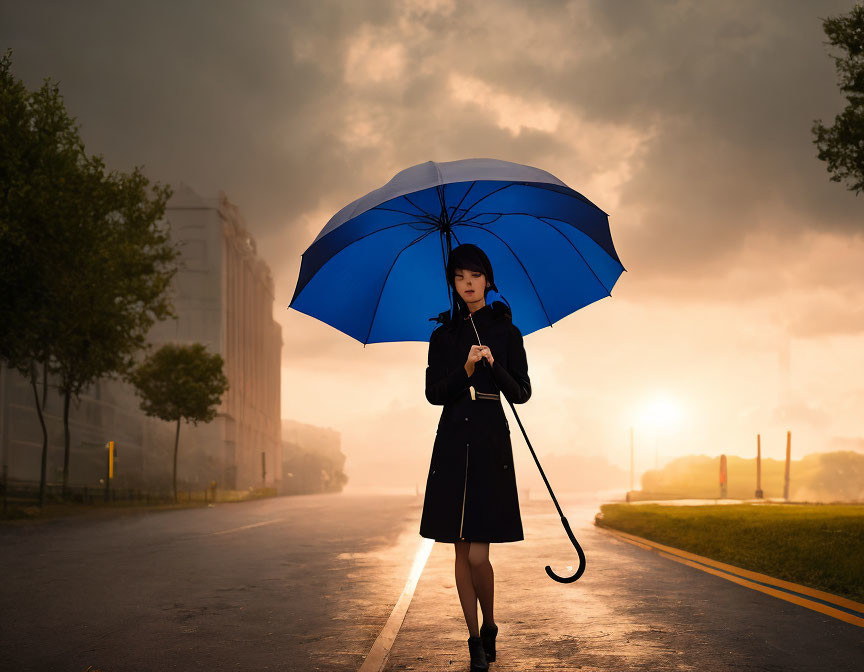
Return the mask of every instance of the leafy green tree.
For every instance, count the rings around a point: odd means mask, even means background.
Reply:
[[[0,356],[10,368],[21,373],[31,384],[43,438],[40,483],[40,506],[45,504],[48,435],[43,414],[48,365],[59,335],[54,313],[56,303],[52,298],[53,264],[63,254],[55,236],[62,226],[61,205],[75,188],[83,154],[83,147],[73,119],[66,113],[58,88],[47,79],[39,90],[31,93],[11,72],[11,50],[7,50],[0,62],[0,215]],[[42,369],[43,398],[40,404],[37,386]]]
[[[131,372],[130,377],[141,400],[141,406],[147,415],[171,422],[176,422],[173,471],[173,486],[175,503],[177,500],[177,465],[180,425],[181,420],[194,423],[209,422],[215,418],[222,396],[228,389],[228,381],[223,372],[224,359],[218,354],[209,354],[201,343],[188,345],[166,344],[149,356]]]
[[[819,159],[827,162],[827,170],[831,175],[830,180],[836,182],[847,181],[847,189],[857,194],[864,190],[864,6],[856,4],[848,14],[823,19],[823,28],[831,45],[841,50],[840,55],[832,55],[839,78],[840,89],[846,96],[848,103],[844,110],[835,117],[833,126],[825,127],[819,119],[815,121],[812,130],[815,136],[814,142],[817,146]]]
[[[159,225],[171,188],[155,187],[152,198],[146,187],[150,184],[137,167],[132,174],[106,173],[102,157],[91,157],[86,172],[82,172],[76,201],[70,201],[62,245],[65,255],[54,266],[52,296],[57,302],[55,313],[60,336],[55,346],[52,369],[58,376],[58,390],[63,397],[64,443],[64,493],[68,484],[70,453],[69,411],[71,398],[78,398],[85,388],[104,377],[116,377],[128,372],[134,364],[134,355],[147,346],[147,335],[154,322],[176,315],[169,295],[170,281],[177,271],[175,262],[179,252],[171,243],[167,228]]]
[[[76,125],[66,110],[58,88],[47,79],[41,89],[31,93],[11,75],[11,51],[7,51],[0,67],[2,111],[0,129],[4,150],[0,159],[0,186],[4,195],[0,209],[0,311],[0,351],[11,366],[26,374],[35,388],[36,363],[41,363],[44,407],[48,372],[56,374],[63,403],[64,445],[63,493],[68,487],[71,443],[69,421],[70,401],[100,378],[120,375],[131,369],[135,353],[146,346],[146,335],[155,322],[175,315],[168,292],[179,254],[161,221],[171,189],[150,184],[137,166],[131,174],[107,172],[102,156],[87,156]],[[44,495],[48,435],[37,398],[37,409],[43,429],[42,502]]]

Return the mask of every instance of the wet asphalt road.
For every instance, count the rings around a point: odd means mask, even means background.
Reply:
[[[400,533],[409,529],[417,516],[415,497],[314,496],[279,498],[191,509],[93,519],[69,519],[25,528],[0,525],[0,670],[83,671],[90,666],[103,672],[185,670],[357,670],[401,593],[413,559],[416,531],[412,530],[409,549]]]
[[[626,543],[592,525],[600,502],[558,499],[587,557],[586,573],[573,584],[557,584],[543,570],[548,563],[558,575],[572,575],[578,560],[551,501],[532,500],[521,503],[526,542],[491,545],[490,557],[495,573],[495,620],[498,625],[497,658],[489,669],[503,672],[536,670],[579,671],[812,672],[825,670],[849,672],[864,670],[864,629],[734,583]],[[385,670],[468,670],[467,628],[458,601],[453,574],[453,549],[437,543],[429,558]]]
[[[325,495],[281,498],[193,509],[94,519],[68,519],[30,527],[0,526],[0,668],[14,670],[193,670],[356,670],[383,627],[404,586],[420,540],[417,530],[422,500],[414,497]],[[550,500],[521,502],[526,542],[493,545],[491,555],[496,574],[496,619],[500,629],[495,670],[826,670],[860,670],[864,659],[864,635],[861,628],[752,590],[619,541],[591,525],[598,502],[559,499],[588,557],[588,570],[577,583],[564,585],[550,581],[542,567],[549,563],[561,575],[577,560]],[[467,633],[453,582],[453,546],[435,543],[388,661],[387,670],[468,670]]]

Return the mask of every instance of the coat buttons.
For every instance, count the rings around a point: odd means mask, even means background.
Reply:
[[[465,417],[465,421],[467,421],[470,419],[467,417]]]
[[[436,473],[434,469],[432,472],[433,475]]]
[[[504,469],[507,469],[508,467],[508,466],[506,463],[504,466]]]

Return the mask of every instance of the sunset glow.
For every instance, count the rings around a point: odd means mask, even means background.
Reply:
[[[758,433],[764,459],[785,459],[787,431],[792,431],[792,457],[840,451],[864,452],[864,389],[854,372],[864,369],[862,199],[830,180],[809,129],[817,117],[828,123],[842,109],[834,63],[827,51],[820,18],[848,10],[848,0],[796,4],[794,9],[763,3],[500,3],[402,0],[390,3],[342,3],[329,23],[316,3],[238,4],[196,14],[194,37],[178,16],[169,23],[147,2],[105,12],[104,23],[84,23],[69,3],[54,3],[47,23],[34,3],[11,3],[1,28],[11,35],[38,35],[51,49],[25,37],[14,38],[16,73],[34,88],[48,75],[58,78],[71,111],[83,125],[88,149],[110,158],[111,168],[144,164],[151,179],[188,186],[206,199],[229,193],[273,276],[274,317],[282,329],[281,418],[338,432],[351,488],[399,488],[412,494],[425,480],[440,411],[423,397],[427,342],[361,344],[319,320],[289,309],[304,251],[336,212],[409,166],[483,156],[546,169],[610,215],[612,239],[626,270],[606,297],[524,338],[534,396],[517,410],[526,434],[551,474],[554,456],[568,466],[568,488],[585,488],[580,475],[597,474],[596,459],[628,484],[633,439],[637,485],[642,469],[690,455],[755,457]],[[505,401],[520,487],[545,488],[519,424]],[[190,49],[199,70],[191,72],[159,45],[167,24]],[[136,28],[123,39],[133,56],[118,58],[105,38],[107,25]],[[136,80],[140,60],[163,75],[143,89]],[[246,52],[224,49],[241,36],[255,35]],[[95,76],[90,57],[106,65],[102,76]],[[80,49],[81,43],[102,45],[94,56]],[[506,298],[511,290],[502,272],[498,286]]]
[[[640,420],[649,428],[659,430],[672,430],[677,429],[680,424],[682,417],[682,409],[680,403],[672,397],[662,395],[658,395],[643,405],[640,417]]]

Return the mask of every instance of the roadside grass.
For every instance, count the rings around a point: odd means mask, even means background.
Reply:
[[[215,505],[193,501],[189,502],[150,504],[146,504],[133,502],[89,503],[71,502],[48,502],[42,510],[38,505],[16,506],[8,506],[6,512],[0,512],[0,525],[21,526],[69,518],[100,518],[127,515],[142,515],[147,513],[192,508],[207,508]]]
[[[674,506],[668,505],[615,503],[602,505],[595,521],[597,525],[616,529],[739,567],[864,602],[864,505],[832,504],[819,505],[765,504]]]
[[[120,498],[102,501],[100,492],[91,491],[91,497],[86,501],[75,500],[75,495],[81,496],[80,486],[70,499],[62,501],[53,493],[49,493],[44,507],[40,507],[33,497],[11,497],[0,507],[0,524],[23,525],[67,518],[101,517],[132,514],[141,515],[152,512],[197,508],[210,508],[218,504],[246,502],[280,496],[275,488],[269,487],[250,488],[246,490],[217,489],[213,490],[179,490],[176,503],[163,492],[156,495],[144,491],[122,490]]]

